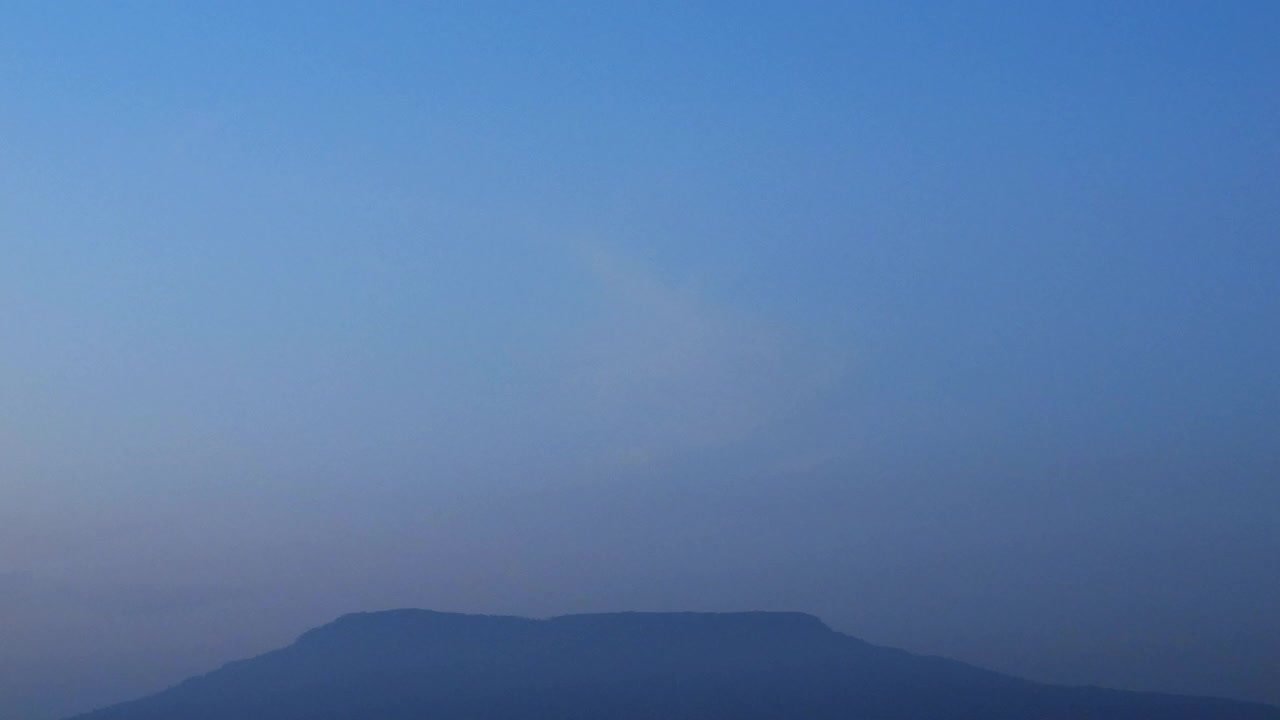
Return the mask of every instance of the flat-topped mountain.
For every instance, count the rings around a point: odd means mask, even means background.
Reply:
[[[1280,708],[1224,700],[1041,684],[976,668],[959,662],[876,646],[831,630],[815,617],[796,613],[631,613],[563,616],[545,620],[400,610],[348,615],[304,634],[288,647],[193,678],[155,695],[79,716],[79,720],[518,720],[1043,720],[1280,720]]]

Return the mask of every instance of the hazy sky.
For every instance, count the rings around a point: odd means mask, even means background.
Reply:
[[[398,3],[255,2],[5,3],[0,37],[0,717],[39,720],[127,697],[281,644],[343,612],[404,606],[535,615],[623,609],[802,609],[860,637],[1043,680],[1280,700],[1280,2]]]

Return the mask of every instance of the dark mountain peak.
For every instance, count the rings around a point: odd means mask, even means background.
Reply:
[[[812,615],[780,612],[710,613],[622,613],[561,616],[545,620],[411,610],[349,614],[305,634],[291,646],[192,679],[155,695],[81,716],[86,720],[395,720],[488,718],[492,720],[649,720],[787,720],[801,717],[813,720],[1045,720],[1280,720],[1280,709],[1222,700],[1043,685],[946,660],[870,645],[831,630]]]
[[[808,614],[796,612],[628,612],[568,615],[539,620],[511,616],[462,614],[419,609],[397,609],[384,611],[352,613],[342,616],[330,623],[306,632],[297,640],[298,644],[366,641],[383,642],[389,639],[429,641],[463,637],[473,639],[490,635],[523,631],[580,634],[586,633],[610,636],[641,635],[647,637],[665,637],[700,638],[730,635],[740,638],[774,638],[787,636],[805,638],[835,634],[819,618]]]

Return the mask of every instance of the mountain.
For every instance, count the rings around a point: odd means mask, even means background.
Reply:
[[[348,615],[302,635],[293,645],[188,680],[159,694],[82,715],[77,720],[628,720],[1050,720],[1280,720],[1280,708],[1224,700],[1040,684],[976,668],[963,663],[876,646],[833,631],[813,616],[793,613],[632,613],[564,616],[546,620],[401,610]]]

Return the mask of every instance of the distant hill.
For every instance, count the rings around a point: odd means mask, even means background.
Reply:
[[[1040,684],[976,668],[963,663],[876,646],[833,631],[813,616],[789,613],[632,613],[566,616],[546,620],[399,610],[348,615],[303,635],[291,646],[188,680],[159,694],[79,716],[79,720],[822,720],[1280,720],[1280,708],[1223,700]]]

